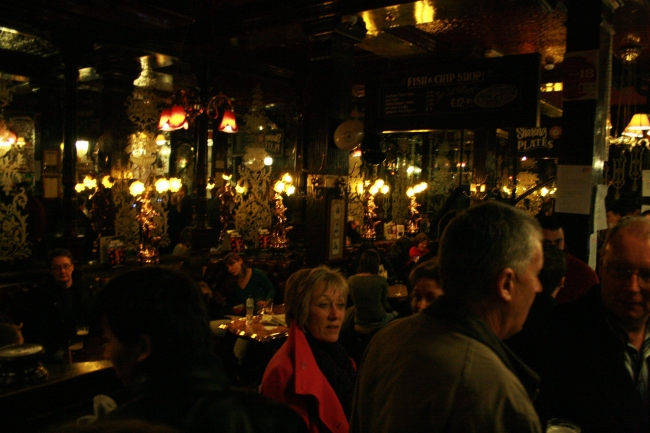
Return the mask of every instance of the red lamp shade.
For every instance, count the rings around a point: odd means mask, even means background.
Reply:
[[[177,130],[182,128],[187,129],[189,127],[184,108],[181,106],[174,106],[170,109],[166,109],[162,111],[161,116],[159,123],[158,128],[164,131],[172,131]]]
[[[165,126],[168,126],[171,115],[171,109],[165,109],[161,112],[161,116],[159,122],[158,129],[165,130]]]
[[[238,128],[235,117],[234,112],[230,109],[225,109],[223,114],[223,118],[218,130],[222,132],[230,133],[234,133],[238,132]]]

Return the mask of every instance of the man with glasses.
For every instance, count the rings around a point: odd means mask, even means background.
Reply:
[[[48,252],[46,262],[49,267],[49,275],[29,292],[24,321],[24,335],[26,343],[34,343],[43,345],[46,353],[46,360],[50,362],[63,362],[67,357],[69,340],[75,336],[77,325],[93,325],[92,311],[98,288],[94,280],[88,277],[84,277],[80,271],[75,269],[71,252],[61,247]]]
[[[578,423],[584,432],[650,432],[649,370],[650,354],[650,333],[647,328],[650,315],[650,219],[628,217],[611,229],[603,247],[601,261],[601,285],[595,287],[579,300],[558,306],[549,315],[533,325],[529,337],[535,353],[521,354],[540,375],[540,394],[536,404],[541,419],[562,418]]]

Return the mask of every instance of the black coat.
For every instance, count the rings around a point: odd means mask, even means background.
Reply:
[[[150,368],[129,386],[130,398],[100,420],[136,419],[173,426],[181,432],[206,433],[230,432],[245,433],[267,432],[290,433],[307,432],[306,426],[298,414],[286,406],[269,400],[255,392],[231,389],[218,368],[218,364],[199,367],[175,366],[175,370]]]
[[[52,276],[49,275],[27,293],[27,302],[23,318],[24,322],[23,332],[26,343],[36,343],[44,346],[46,354],[46,360],[53,361],[50,357],[58,350],[63,350],[66,355],[69,339],[76,337],[76,325],[89,325],[93,333],[98,332],[98,324],[94,313],[96,298],[100,288],[94,279],[82,275],[81,271],[75,270],[72,275],[73,283],[71,287],[66,289],[57,285]]]
[[[650,431],[650,411],[643,406],[642,400],[624,363],[624,343],[606,315],[611,314],[605,310],[600,297],[600,287],[596,286],[587,295],[576,301],[559,305],[544,317],[539,317],[527,328],[525,337],[529,339],[528,352],[519,354],[540,376],[540,394],[535,404],[542,422],[552,417],[568,419],[580,424],[583,433],[602,432],[637,433]]]

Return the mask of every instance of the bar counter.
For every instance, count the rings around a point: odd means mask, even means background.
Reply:
[[[84,362],[68,364],[45,365],[49,375],[45,380],[35,383],[0,386],[0,431],[9,432],[39,432],[60,424],[73,423],[81,416],[93,414],[93,396],[104,394],[114,397],[124,390],[123,384],[113,372],[111,361],[102,361]]]

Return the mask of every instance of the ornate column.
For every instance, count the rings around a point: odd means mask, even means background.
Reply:
[[[340,123],[350,118],[354,61],[353,56],[354,45],[362,40],[366,33],[365,23],[359,18],[353,22],[333,22],[329,33],[322,37],[318,45],[322,48],[312,58],[306,82],[306,95],[304,151],[304,166],[309,174],[346,176],[348,172],[349,152],[338,149],[333,142],[333,133]],[[305,241],[307,265],[312,266],[326,262],[327,254],[327,214],[329,199],[339,195],[339,189],[330,184],[327,189],[323,178],[321,181],[319,195],[308,194],[306,204],[306,226]],[[311,188],[312,179],[308,175],[307,190]]]
[[[592,168],[591,185],[583,192],[592,197],[595,192],[595,188],[602,180],[602,165],[605,153],[606,125],[609,106],[609,92],[611,81],[612,36],[613,30],[605,17],[609,12],[603,2],[597,2],[590,0],[572,0],[564,2],[568,9],[567,20],[567,39],[564,66],[565,91],[563,109],[563,131],[558,150],[558,165],[588,165]],[[594,53],[597,82],[596,93],[592,99],[567,98],[567,83],[576,78],[569,76],[568,59],[575,55],[588,57],[590,53]],[[557,217],[564,223],[567,251],[586,261],[589,254],[589,238],[593,230],[593,219],[590,215],[558,213]]]

